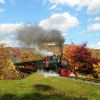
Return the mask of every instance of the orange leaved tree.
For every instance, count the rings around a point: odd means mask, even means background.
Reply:
[[[91,50],[86,47],[87,45],[87,43],[84,43],[80,45],[76,45],[72,44],[69,48],[66,48],[65,54],[66,58],[68,58],[71,65],[71,68],[73,72],[76,76],[77,78],[78,73],[79,71],[79,73],[87,75],[88,74],[92,74],[96,79],[97,77],[96,71],[94,71],[93,64],[99,63],[98,62],[99,60],[92,57],[92,53]]]

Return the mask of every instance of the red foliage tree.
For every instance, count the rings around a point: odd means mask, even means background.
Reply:
[[[90,74],[94,75],[94,73],[97,73],[94,71],[93,66],[94,62],[95,64],[98,63],[99,59],[98,61],[97,59],[92,57],[92,54],[90,49],[86,48],[87,44],[88,43],[84,43],[80,45],[76,45],[72,44],[69,48],[66,49],[65,54],[66,58],[68,58],[72,67],[72,69],[75,75],[77,71],[78,72],[82,74]],[[96,74],[95,75],[94,77],[97,77]]]

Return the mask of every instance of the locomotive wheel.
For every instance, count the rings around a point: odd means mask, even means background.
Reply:
[[[32,70],[35,72],[37,72],[38,68],[36,68]]]
[[[19,79],[21,79],[25,78],[29,76],[29,74],[21,72],[19,72]]]

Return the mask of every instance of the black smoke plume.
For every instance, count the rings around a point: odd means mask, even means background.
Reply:
[[[17,38],[20,42],[20,44],[28,47],[33,47],[35,45],[39,47],[44,44],[48,44],[52,43],[59,46],[61,49],[65,40],[60,31],[56,30],[46,30],[41,27],[37,25],[33,25],[29,24],[31,25],[24,25],[23,28],[18,29],[20,30],[17,30],[18,33]]]

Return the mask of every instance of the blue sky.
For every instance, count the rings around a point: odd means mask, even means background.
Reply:
[[[90,47],[100,49],[100,0],[0,0],[0,42],[4,42],[11,46],[16,46],[18,41],[15,39],[16,35],[16,30],[22,27],[23,27],[24,24],[37,24],[45,29],[56,29],[61,31],[65,38],[65,43],[69,44],[72,42],[79,44],[83,42],[88,42],[88,47]]]

